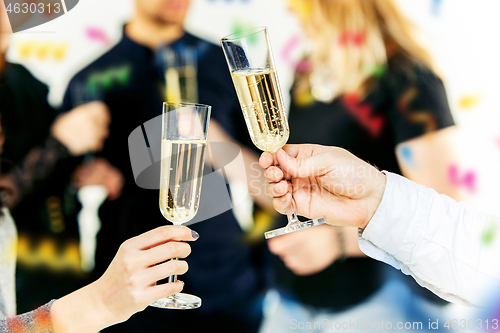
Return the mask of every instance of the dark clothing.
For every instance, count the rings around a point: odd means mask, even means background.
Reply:
[[[16,205],[10,210],[18,228],[21,241],[30,243],[24,248],[37,253],[38,243],[42,241],[53,246],[57,253],[43,255],[46,262],[61,260],[58,256],[70,246],[77,247],[79,237],[76,216],[79,207],[71,190],[70,175],[77,164],[76,159],[71,158],[66,147],[50,135],[50,128],[57,114],[47,101],[48,88],[31,75],[23,66],[7,63],[0,75],[0,109],[2,128],[5,140],[2,156],[2,182],[10,191],[8,202],[15,201]],[[70,267],[59,270],[48,270],[44,267],[26,267],[21,260],[17,270],[17,303],[19,312],[26,312],[47,302],[50,298],[62,296],[81,286],[82,281],[76,281],[74,274],[64,271]],[[40,283],[43,279],[51,282],[44,288],[40,290]],[[20,257],[29,257],[40,254],[20,253]],[[80,266],[76,261],[73,267]]]
[[[345,148],[360,158],[376,166],[380,169],[400,174],[401,172],[396,159],[395,148],[397,144],[422,135],[428,131],[441,129],[454,124],[447,101],[445,90],[441,80],[426,67],[410,63],[403,58],[396,57],[389,62],[387,73],[382,77],[374,80],[366,97],[360,98],[355,95],[347,95],[341,96],[330,103],[315,102],[305,105],[299,105],[293,97],[289,118],[290,132],[289,143],[311,143]],[[296,276],[283,265],[279,258],[275,258],[277,268],[277,277],[279,289],[288,296],[308,305],[328,308],[337,311],[356,304],[367,298],[383,284],[385,264],[368,258],[349,258],[344,261],[337,261],[322,272],[304,277]],[[280,223],[284,225],[287,221],[280,217]]]
[[[117,200],[105,202],[100,210],[102,226],[98,236],[97,259],[97,274],[102,273],[114,256],[119,246],[124,240],[162,225],[170,224],[160,213],[158,203],[159,191],[140,188],[135,182],[128,150],[128,138],[132,131],[150,119],[161,115],[165,84],[164,75],[158,53],[129,39],[124,33],[120,42],[109,51],[80,72],[71,80],[63,104],[63,110],[70,110],[75,86],[87,83],[101,73],[108,73],[115,68],[128,68],[128,77],[113,81],[101,82],[104,93],[104,100],[111,112],[110,134],[101,155],[124,174],[125,182],[122,194]],[[181,279],[186,282],[184,291],[202,297],[203,304],[201,308],[183,313],[176,311],[149,308],[133,317],[129,322],[115,326],[118,332],[135,332],[144,331],[146,326],[148,332],[164,332],[167,324],[169,330],[191,332],[200,327],[213,327],[218,331],[234,331],[234,325],[238,325],[238,331],[255,332],[262,316],[258,310],[252,311],[247,310],[260,304],[258,293],[263,287],[262,273],[252,259],[252,247],[243,240],[243,233],[231,210],[190,227],[200,233],[200,239],[192,243],[192,252],[187,260],[191,269]],[[238,140],[243,133],[247,137],[237,98],[221,48],[186,33],[185,35],[169,46],[174,48],[195,47],[197,52],[198,103],[212,105],[212,117],[230,134]],[[199,212],[209,204],[202,193],[210,196],[211,190],[204,180]],[[148,140],[162,140],[159,134],[156,139],[148,135]],[[212,171],[205,165],[205,174]],[[233,326],[227,327],[229,321]],[[159,171],[156,178],[160,179]]]

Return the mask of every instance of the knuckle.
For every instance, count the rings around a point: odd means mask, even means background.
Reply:
[[[174,242],[170,242],[165,244],[165,248],[167,253],[172,256],[176,256],[175,255],[178,251],[178,245]]]
[[[170,261],[166,263],[166,267],[167,271],[172,272],[172,274],[178,270],[178,265],[179,265],[177,260],[170,260]]]

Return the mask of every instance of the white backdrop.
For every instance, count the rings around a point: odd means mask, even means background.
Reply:
[[[476,193],[477,203],[483,209],[496,210],[500,199],[500,181],[496,171],[500,165],[500,64],[500,50],[497,36],[500,31],[500,1],[492,0],[398,0],[404,11],[421,29],[436,60],[447,88],[450,105],[456,121],[463,128],[464,138],[459,144],[466,157],[459,166],[459,173],[464,176],[473,174],[478,189]],[[81,0],[77,7],[60,18],[29,30],[14,34],[8,54],[9,61],[21,63],[51,87],[50,102],[56,105],[60,102],[68,81],[75,72],[104,52],[119,39],[122,25],[133,12],[133,0]],[[287,11],[285,0],[193,0],[186,26],[188,31],[215,42],[221,37],[234,31],[237,26],[244,27],[264,25],[269,27],[280,80],[286,98],[291,83],[293,63],[301,56],[301,45],[298,41],[303,40],[297,20]]]

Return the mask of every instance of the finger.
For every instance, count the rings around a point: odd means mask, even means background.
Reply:
[[[274,165],[274,158],[271,153],[267,152],[263,152],[259,159],[259,163],[262,168],[266,169],[269,167]]]
[[[183,275],[188,271],[189,267],[186,261],[180,260],[171,260],[164,263],[148,268],[145,272],[144,276],[146,285],[149,285],[173,275]]]
[[[182,242],[169,242],[157,246],[147,250],[143,252],[142,256],[144,257],[143,261],[146,267],[174,258],[184,258],[188,256],[191,252],[191,248],[189,244]]]
[[[286,208],[291,204],[292,196],[289,192],[285,196],[273,199],[273,205],[276,211],[280,213],[281,214],[286,214]]]
[[[194,241],[199,237],[197,233],[193,231],[189,228],[184,226],[162,226],[157,228],[135,237],[129,240],[129,246],[139,249],[144,250],[166,243],[166,242],[175,240],[178,241]]]
[[[167,283],[148,287],[144,293],[145,300],[145,304],[150,304],[162,298],[170,296],[174,294],[182,291],[184,285],[182,281],[178,280],[175,282]]]
[[[264,175],[265,180],[269,182],[278,182],[282,180],[283,178],[283,173],[281,169],[277,167],[272,166],[265,170]]]
[[[333,167],[334,162],[329,154],[320,154],[304,158],[295,158],[290,156],[283,149],[279,149],[277,153],[277,158],[280,166],[284,172],[294,177],[302,177],[300,178],[317,176],[325,174],[329,169]]]
[[[290,188],[290,184],[287,181],[283,180],[282,181],[278,183],[274,183],[267,185],[267,192],[271,197],[275,198],[284,196],[288,192]]]

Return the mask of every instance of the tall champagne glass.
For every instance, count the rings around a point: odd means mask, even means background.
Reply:
[[[289,137],[289,128],[280,88],[275,68],[267,30],[265,27],[260,27],[221,38],[221,42],[250,136],[255,146],[264,151],[269,151],[275,156],[276,151],[285,145]],[[297,216],[293,200],[291,204],[287,209],[288,225],[282,228],[266,232],[265,235],[266,239],[286,234],[325,223],[324,217],[304,222],[300,221]]]
[[[199,206],[208,130],[211,107],[206,105],[185,103],[163,103],[162,131],[161,162],[160,191],[159,204],[161,212],[166,219],[176,225],[180,225],[191,220],[196,214]],[[196,296],[182,293],[178,293],[154,302],[151,306],[162,308],[183,309],[193,309],[201,306],[201,299]],[[169,282],[176,282],[176,275],[169,277]]]
[[[165,94],[167,102],[173,102],[177,103],[181,102],[192,103],[197,103],[198,99],[197,82],[197,65],[196,48],[184,45],[176,48],[168,46],[161,48],[163,66],[164,68],[166,88]]]

